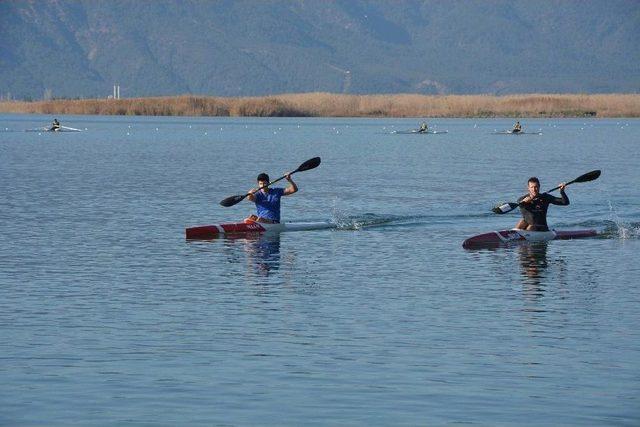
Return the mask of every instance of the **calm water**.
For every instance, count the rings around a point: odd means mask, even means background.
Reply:
[[[1,115],[0,134],[0,425],[433,425],[453,423],[485,425],[640,425],[640,120],[521,120],[526,130],[542,129],[543,135],[491,135],[512,125],[511,120],[432,120],[445,135],[389,135],[391,131],[417,127],[419,120],[379,119],[266,119],[106,117],[59,117],[61,124],[87,130],[81,133],[26,133],[21,130],[46,125],[52,116]],[[253,210],[250,202],[223,209],[218,201],[250,189],[258,172],[267,171],[274,179],[315,155],[323,157],[320,168],[294,175],[301,192],[283,200],[283,217],[295,221],[333,220],[341,229],[283,234],[274,238],[186,242],[184,227],[239,220]],[[544,190],[594,169],[604,171],[597,181],[569,186],[570,207],[550,207],[549,222],[558,228],[597,228],[605,234],[599,238],[478,251],[465,251],[460,245],[467,236],[515,225],[518,214],[494,215],[488,210],[498,202],[513,201],[524,192],[528,176],[539,175]]]

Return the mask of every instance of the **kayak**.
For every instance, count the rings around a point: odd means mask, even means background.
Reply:
[[[64,126],[60,126],[57,130],[53,130],[49,127],[43,127],[31,129],[26,129],[25,132],[82,132],[82,130],[70,127]]]
[[[445,134],[449,132],[446,130],[443,131],[429,130],[425,132],[420,132],[417,130],[409,130],[407,131],[395,131],[391,133],[396,134]]]
[[[245,222],[210,225],[186,228],[186,239],[212,239],[229,235],[276,233],[296,231],[302,231],[328,229],[334,229],[338,225],[326,222],[302,222],[298,223],[288,222],[272,224],[268,223],[262,223],[250,221]]]
[[[536,135],[542,135],[542,133],[541,131],[537,132],[526,132],[522,131],[518,132],[514,132],[511,130],[507,130],[509,131],[498,131],[491,133],[495,135],[501,134],[508,135],[519,135],[523,134]]]
[[[463,248],[474,248],[498,246],[514,243],[527,242],[543,242],[553,240],[564,240],[591,237],[595,236],[599,233],[594,229],[574,230],[569,230],[531,231],[515,229],[508,230],[494,231],[474,236],[463,241]]]

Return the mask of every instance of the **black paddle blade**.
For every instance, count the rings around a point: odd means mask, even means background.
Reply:
[[[601,170],[596,170],[589,172],[577,178],[572,182],[574,182],[578,183],[591,181],[597,179],[601,174]]]
[[[321,162],[321,158],[320,157],[316,157],[311,159],[310,159],[301,164],[296,170],[296,172],[309,170],[315,168],[319,166]]]
[[[247,194],[243,195],[237,195],[226,198],[220,202],[220,206],[221,205],[225,207],[229,207],[235,205],[240,202],[246,197],[247,197]]]
[[[497,214],[504,214],[510,212],[518,207],[520,205],[517,203],[504,203],[493,208],[492,211]]]
[[[565,185],[568,185],[574,183],[579,183],[592,181],[596,179],[600,176],[601,172],[600,170],[595,170],[593,171],[592,171],[582,175],[575,179],[571,181],[566,183]],[[547,192],[551,192],[556,190],[560,188],[561,187],[557,186]]]

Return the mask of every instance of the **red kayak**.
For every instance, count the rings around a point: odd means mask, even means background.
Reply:
[[[277,233],[293,231],[299,231],[328,229],[337,228],[336,224],[325,222],[307,222],[293,223],[289,222],[272,224],[249,221],[244,222],[210,225],[186,228],[186,239],[212,239],[228,235],[232,235],[272,233]]]
[[[541,242],[553,240],[564,240],[591,237],[595,236],[599,233],[594,229],[576,230],[567,230],[561,231],[557,230],[543,231],[530,231],[515,229],[507,230],[495,231],[471,237],[463,242],[463,248],[476,248],[497,246],[521,242]]]

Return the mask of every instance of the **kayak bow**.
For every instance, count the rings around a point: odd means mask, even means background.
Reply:
[[[543,242],[553,240],[564,240],[591,237],[595,236],[599,233],[594,229],[576,230],[566,230],[560,231],[556,230],[544,231],[531,231],[515,229],[508,230],[494,231],[474,236],[465,240],[462,246],[467,249],[472,248],[492,247],[524,242]]]
[[[246,222],[219,224],[186,228],[186,239],[212,239],[232,235],[245,235],[269,233],[276,233],[296,231],[302,231],[328,229],[334,229],[338,225],[326,222],[305,222],[295,223],[289,222],[272,224],[270,223],[263,223],[251,221]]]

